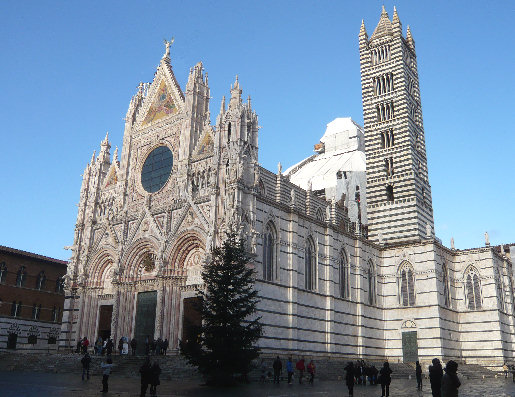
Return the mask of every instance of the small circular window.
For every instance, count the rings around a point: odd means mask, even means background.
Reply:
[[[147,157],[142,168],[141,177],[141,182],[144,189],[150,193],[154,193],[160,190],[166,183],[171,173],[173,164],[173,155],[171,150],[165,146],[159,146],[150,153]]]

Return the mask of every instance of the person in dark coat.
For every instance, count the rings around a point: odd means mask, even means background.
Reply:
[[[429,376],[432,393],[432,397],[441,397],[441,383],[443,375],[443,371],[442,367],[438,358],[434,358],[432,361],[432,365],[429,366]]]
[[[417,390],[422,390],[422,369],[420,364],[419,361],[416,361],[416,374],[417,386]]]
[[[302,384],[302,380],[304,375],[305,367],[305,362],[304,358],[301,358],[296,364],[296,368],[299,372],[299,384]]]
[[[461,383],[457,375],[458,364],[454,361],[450,360],[447,364],[445,368],[445,373],[442,378],[441,385],[441,397],[458,397],[458,388],[460,387]]]
[[[373,364],[370,369],[371,377],[371,384],[376,385],[377,383],[378,375],[379,371],[377,369]]]
[[[355,374],[355,370],[353,362],[348,362],[347,366],[343,369],[346,371],[345,379],[346,383],[349,393],[349,397],[353,397],[354,380]]]
[[[85,378],[85,375],[87,375],[87,380],[91,379],[89,374],[91,358],[88,352],[87,354],[87,351],[81,360],[83,370],[82,373],[82,380],[86,379]]]
[[[123,338],[122,336],[119,340],[118,347],[119,355],[123,354],[122,353],[123,347]]]
[[[151,382],[152,372],[151,374],[151,369],[150,358],[147,356],[142,366],[141,366],[139,371],[141,375],[141,388],[140,397],[145,397],[148,386]]]
[[[161,369],[158,362],[156,361],[155,361],[152,366],[150,370],[150,395],[152,396],[156,396],[156,389],[159,384],[160,384],[160,380],[159,378],[161,373]]]
[[[166,355],[167,350],[169,346],[169,342],[168,339],[165,339],[163,343],[163,355]]]
[[[389,366],[389,362],[385,362],[383,366],[380,371],[380,380],[382,395],[382,397],[389,397],[389,387],[391,383],[391,375],[392,371]]]
[[[288,382],[289,386],[292,382],[292,379],[294,371],[292,357],[289,357],[289,358],[286,365],[287,370]]]
[[[111,338],[108,338],[106,346],[106,355],[109,356],[112,354],[112,349],[113,351],[114,346],[113,342]]]
[[[280,383],[280,376],[282,369],[282,363],[279,357],[280,356],[277,356],[273,363],[274,377],[274,383]]]
[[[134,338],[133,338],[130,343],[131,348],[132,352],[132,355],[135,356],[137,347],[137,340]]]

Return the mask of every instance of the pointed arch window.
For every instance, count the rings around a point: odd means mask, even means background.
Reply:
[[[231,124],[229,121],[227,131],[227,142],[229,143],[231,139]]]
[[[56,279],[55,292],[58,293],[63,293],[64,291],[64,277],[59,277]]]
[[[269,281],[273,280],[274,276],[275,262],[276,264],[275,246],[276,236],[275,229],[272,223],[270,221],[266,226],[263,239],[263,279]]]
[[[316,268],[315,264],[316,262],[315,257],[316,253],[314,244],[311,238],[306,241],[305,254],[305,290],[314,290],[316,286]]]
[[[1,264],[0,262],[0,284],[5,283],[7,274],[7,267],[5,263],[6,262],[2,262]]]
[[[400,282],[400,301],[401,305],[406,307],[415,305],[415,278],[413,269],[410,264],[402,264],[399,274]]]
[[[340,296],[343,298],[348,298],[350,295],[350,284],[349,267],[347,257],[345,251],[341,249],[339,260],[339,276]]]
[[[12,302],[11,311],[11,316],[14,317],[19,317],[21,316],[22,306],[22,302],[20,301],[17,302],[15,301]]]
[[[368,286],[368,303],[372,305],[376,305],[376,280],[375,269],[373,264],[370,260],[369,265],[367,272]]]
[[[36,289],[41,290],[43,290],[45,287],[46,279],[45,272],[43,271],[41,271],[38,276],[36,282]]]
[[[477,310],[481,309],[481,282],[476,269],[472,268],[467,273],[465,278],[466,282],[466,296],[467,306],[469,310]]]
[[[442,267],[443,279],[442,278],[443,288],[444,300],[444,304],[447,308],[451,306],[450,291],[449,280],[448,270],[446,264],[444,263]]]
[[[26,277],[26,270],[25,266],[21,266],[17,273],[16,286],[21,287],[22,287],[25,285]]]
[[[41,311],[41,305],[42,304],[38,305],[36,303],[33,305],[32,314],[32,319],[35,320],[39,320]]]

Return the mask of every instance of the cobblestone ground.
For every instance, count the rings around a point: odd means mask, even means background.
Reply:
[[[115,373],[110,376],[110,392],[104,394],[99,392],[101,388],[101,376],[92,376],[89,381],[83,381],[76,375],[11,372],[0,372],[0,397],[44,397],[48,396],[59,397],[121,396],[139,396],[140,385],[138,379],[117,378]],[[247,397],[282,397],[303,396],[326,397],[346,397],[347,393],[344,382],[317,381],[314,386],[294,384],[290,386],[284,383],[279,385],[255,383],[230,389],[212,389],[192,383],[164,381],[158,388],[158,396],[186,396],[205,397],[210,396]],[[462,386],[459,393],[460,397],[510,397],[515,396],[515,385],[510,379],[498,378],[500,379],[470,380],[462,380]],[[415,380],[394,379],[390,391],[390,397],[431,397],[429,385],[424,386],[425,391],[417,392]],[[354,396],[358,397],[381,396],[380,386],[356,386]]]

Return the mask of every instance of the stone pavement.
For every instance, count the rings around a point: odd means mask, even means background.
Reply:
[[[81,381],[80,376],[65,374],[26,373],[17,371],[11,372],[1,371],[0,376],[0,396],[5,397],[79,397],[102,396],[109,397],[118,396],[122,397],[139,396],[139,379],[118,378],[115,371],[110,378],[110,392],[103,394],[99,392],[101,388],[101,376],[97,375],[91,377],[89,381]],[[185,396],[206,397],[210,396],[245,397],[290,397],[299,396],[330,397],[347,397],[347,391],[343,381],[325,381],[315,382],[315,386],[294,384],[290,386],[284,383],[277,385],[269,383],[255,383],[228,389],[212,389],[190,381],[163,381],[162,385],[158,387],[158,396]],[[459,397],[510,397],[515,396],[515,385],[510,379],[498,378],[482,380],[478,379],[462,380]],[[416,380],[394,379],[391,388],[390,397],[431,397],[428,383],[424,387],[425,391],[421,392],[416,391]],[[355,387],[355,397],[377,397],[381,395],[380,386],[359,386]]]

